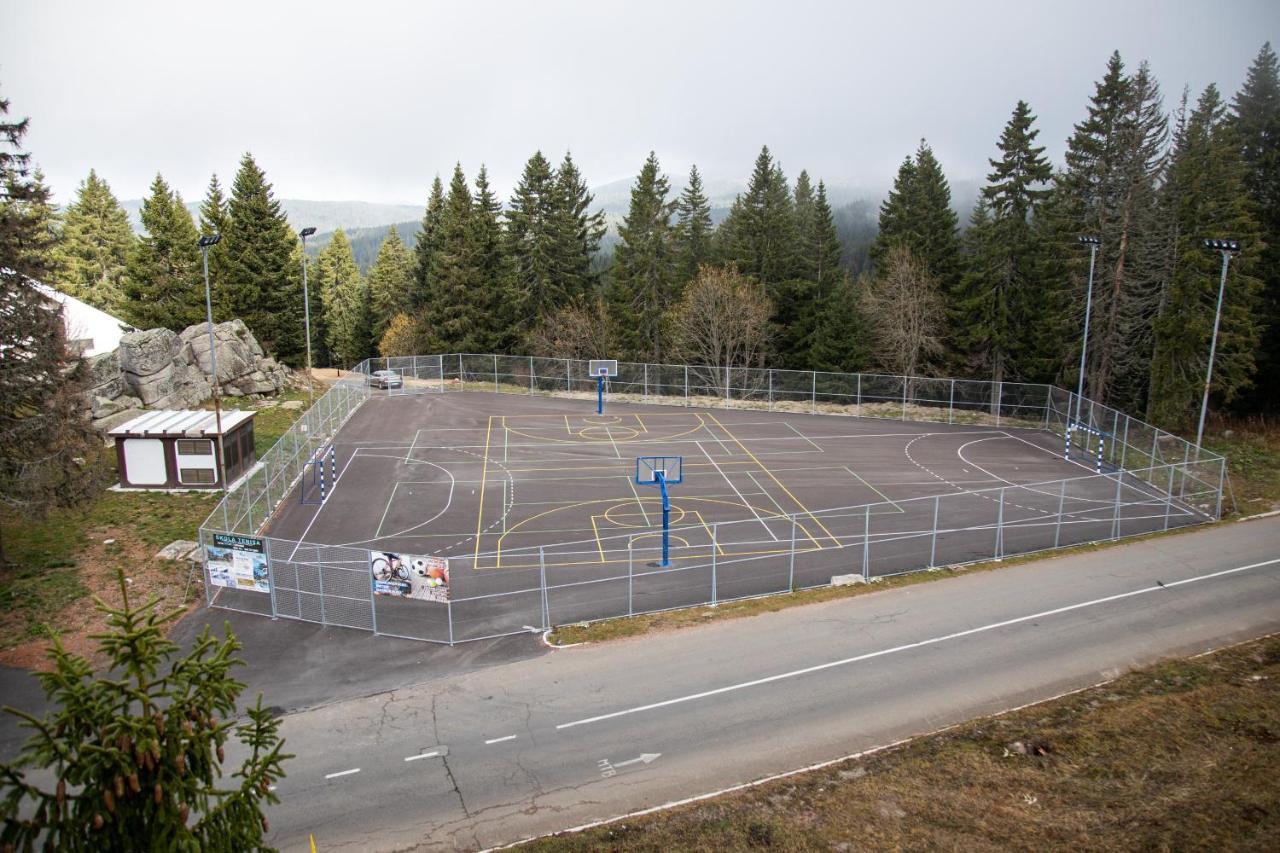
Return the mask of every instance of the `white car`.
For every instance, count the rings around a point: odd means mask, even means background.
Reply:
[[[400,374],[394,371],[388,370],[381,370],[373,373],[370,378],[370,383],[373,387],[382,389],[401,388],[403,384]]]

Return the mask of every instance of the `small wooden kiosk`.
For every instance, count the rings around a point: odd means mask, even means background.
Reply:
[[[219,489],[225,482],[233,483],[256,463],[253,412],[231,410],[223,413],[221,419],[225,465],[218,461],[218,431],[214,412],[201,410],[149,411],[111,430],[109,434],[115,438],[122,487],[160,490],[183,489]]]

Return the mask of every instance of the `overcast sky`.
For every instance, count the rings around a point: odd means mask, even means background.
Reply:
[[[110,182],[119,199],[141,197],[157,169],[190,200],[200,197],[212,171],[229,183],[241,152],[252,151],[281,197],[422,203],[431,177],[461,160],[470,177],[482,161],[505,196],[533,149],[557,158],[570,148],[593,186],[634,175],[650,148],[677,177],[694,162],[712,179],[744,180],[761,143],[768,143],[792,178],[802,167],[834,184],[883,186],[921,137],[927,137],[952,180],[981,179],[1001,128],[1019,97],[1030,101],[1050,152],[1057,159],[1113,49],[1132,67],[1149,60],[1171,107],[1185,84],[1197,92],[1211,81],[1232,95],[1264,40],[1280,43],[1280,2],[1252,2],[1030,2],[695,2],[340,2],[63,2],[59,0],[0,0],[0,96],[11,100],[11,116],[31,116],[27,146],[46,172],[58,200],[65,203],[91,166]]]

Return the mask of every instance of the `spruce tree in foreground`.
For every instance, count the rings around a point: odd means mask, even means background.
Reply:
[[[1191,426],[1202,392],[1220,277],[1221,255],[1204,249],[1202,239],[1226,234],[1242,243],[1243,254],[1232,262],[1224,298],[1213,376],[1214,401],[1228,403],[1250,384],[1255,367],[1254,356],[1261,333],[1257,308],[1261,282],[1251,273],[1257,260],[1259,239],[1245,183],[1247,168],[1217,89],[1212,84],[1205,89],[1183,127],[1179,128],[1163,194],[1167,195],[1175,226],[1174,269],[1155,322],[1149,415],[1154,424],[1172,429]]]
[[[368,286],[360,274],[352,253],[351,245],[342,229],[337,229],[314,265],[315,280],[312,286],[318,285],[321,294],[326,332],[325,344],[339,366],[350,367],[373,354],[372,317]]]
[[[113,313],[119,311],[127,259],[135,239],[127,214],[113,195],[107,183],[92,170],[77,189],[75,198],[65,211],[62,238],[54,252],[61,274],[58,282],[50,282],[69,294],[105,311]]]
[[[126,319],[141,330],[159,327],[180,331],[206,317],[201,261],[195,225],[181,197],[173,192],[158,173],[151,186],[151,194],[143,201],[141,215],[145,234],[135,245],[129,256],[123,292],[123,306]]]
[[[567,300],[595,295],[598,276],[593,268],[593,261],[600,247],[601,240],[607,229],[602,212],[589,213],[589,208],[593,199],[586,182],[569,152],[556,170],[549,219],[551,260],[550,265],[556,277],[561,295],[556,304],[563,304]]]
[[[300,318],[302,311],[301,269],[293,263],[297,241],[263,172],[250,155],[245,154],[235,179],[229,204],[229,221],[226,233],[226,270],[224,286],[232,315],[243,320],[264,348],[283,361],[296,366],[304,360],[304,335]]]
[[[1273,411],[1280,410],[1280,63],[1269,42],[1262,47],[1249,70],[1245,84],[1234,98],[1232,122],[1245,165],[1245,183],[1253,203],[1263,248],[1255,266],[1255,273],[1262,283],[1259,321],[1264,328],[1257,356],[1256,391],[1241,407]]]
[[[755,278],[772,298],[779,284],[793,277],[796,269],[797,236],[794,202],[780,165],[775,163],[768,147],[764,146],[757,157],[746,192],[736,200],[723,229],[726,238],[722,249],[723,259],[735,264],[740,273]]]
[[[552,212],[556,204],[554,187],[555,175],[550,163],[540,151],[534,153],[526,163],[504,214],[506,223],[507,252],[511,260],[517,306],[515,313],[517,326],[532,323],[554,311],[556,306],[564,303],[566,295],[556,275],[554,264],[555,251],[552,230]]]
[[[480,271],[473,241],[473,202],[468,184],[460,165],[456,163],[435,238],[430,275],[433,291],[424,316],[430,351],[451,352],[482,352],[487,339],[484,332],[488,320],[483,314]]]
[[[217,175],[213,173],[200,207],[198,226],[200,237],[226,233],[229,221],[228,204]],[[232,319],[227,290],[224,286],[226,278],[226,257],[227,243],[223,241],[212,246],[208,252],[209,278],[215,323]]]
[[[865,369],[871,358],[871,337],[863,312],[861,292],[866,283],[861,280],[856,282],[845,275],[825,298],[819,307],[809,358],[811,369],[832,372],[855,372]]]
[[[398,314],[411,312],[413,308],[413,263],[411,254],[401,238],[396,227],[392,226],[380,246],[377,257],[367,276],[372,306],[373,318],[370,330],[374,341],[380,341],[394,317]]]
[[[414,280],[413,305],[416,310],[422,310],[431,299],[431,284],[430,279],[432,260],[444,204],[444,188],[437,174],[432,183],[428,201],[414,247]]]
[[[713,249],[713,228],[709,204],[704,191],[701,177],[695,165],[691,167],[687,183],[677,200],[675,208],[676,222],[672,237],[676,280],[677,286],[681,288],[695,277],[700,266],[710,261]]]
[[[667,350],[663,325],[667,313],[675,298],[675,274],[673,245],[670,219],[673,207],[667,200],[669,182],[661,172],[657,156],[651,151],[631,190],[629,211],[618,231],[620,240],[615,250],[613,279],[609,294],[611,309],[620,340],[622,357],[654,363],[664,363]]]
[[[107,850],[182,850],[229,851],[264,850],[269,825],[263,807],[280,801],[271,786],[285,774],[279,722],[259,700],[241,716],[236,702],[246,686],[231,677],[241,645],[227,628],[224,639],[216,640],[207,626],[184,657],[165,634],[185,609],[159,615],[155,597],[139,607],[131,604],[123,572],[118,573],[122,606],[115,608],[96,598],[97,609],[107,614],[107,631],[95,637],[107,664],[97,673],[85,658],[69,653],[55,637],[51,653],[53,671],[37,674],[52,710],[42,718],[8,708],[32,733],[16,762],[0,764],[0,806],[3,810],[0,838],[6,849]],[[247,757],[228,774],[225,745],[234,737]],[[39,777],[50,772],[56,781],[49,787]]]
[[[480,306],[483,321],[481,330],[477,333],[482,352],[504,353],[513,350],[522,331],[514,326],[515,308],[513,268],[507,253],[507,246],[501,223],[502,205],[490,186],[486,167],[482,165],[476,178],[471,221],[471,246],[474,253],[480,291],[474,296]]]
[[[922,139],[914,158],[907,158],[900,168],[893,187],[880,211],[880,231],[871,249],[871,258],[877,265],[883,262],[889,250],[896,246],[905,246],[938,281],[944,295],[949,295],[958,284],[961,267],[957,216],[951,208],[950,189],[942,169],[926,141]]]

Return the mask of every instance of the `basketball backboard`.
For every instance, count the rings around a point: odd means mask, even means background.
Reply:
[[[635,482],[640,485],[655,485],[659,482],[657,474],[661,471],[665,482],[669,485],[677,484],[682,482],[682,456],[644,456],[637,457]]]
[[[589,360],[589,373],[592,378],[603,377],[613,377],[618,375],[618,360]]]

